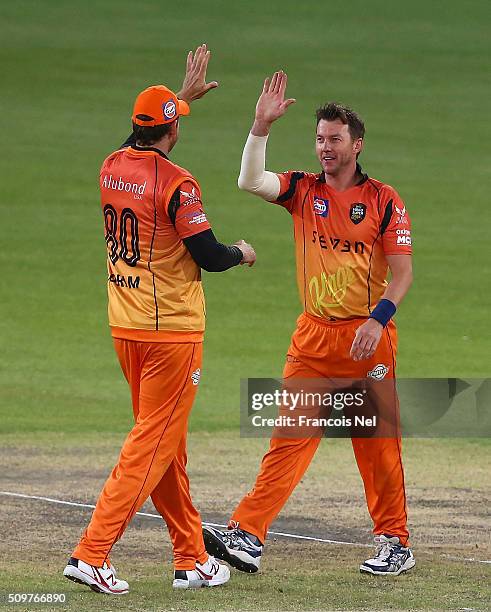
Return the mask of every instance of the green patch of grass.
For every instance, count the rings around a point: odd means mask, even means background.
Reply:
[[[191,422],[195,430],[227,429],[237,426],[240,377],[281,375],[283,360],[300,306],[297,299],[290,218],[286,213],[238,191],[235,184],[241,151],[263,77],[279,66],[289,71],[289,92],[299,100],[275,127],[269,143],[268,168],[279,170],[291,168],[316,169],[312,138],[314,109],[329,97],[349,103],[364,116],[368,132],[362,162],[369,173],[396,186],[406,201],[414,222],[415,283],[397,318],[400,330],[399,373],[406,376],[482,376],[489,375],[487,329],[490,274],[486,214],[488,167],[482,163],[490,128],[482,113],[475,113],[476,101],[489,99],[489,83],[481,69],[485,51],[487,2],[474,2],[471,10],[457,1],[429,4],[420,0],[401,6],[357,0],[348,9],[334,3],[327,8],[308,2],[300,12],[295,2],[239,3],[185,1],[178,13],[150,0],[139,4],[137,20],[132,2],[105,0],[94,5],[25,1],[0,6],[4,39],[0,54],[4,66],[2,111],[7,120],[3,134],[5,152],[1,207],[3,211],[1,356],[0,361],[0,417],[4,430],[76,428],[110,421],[116,429],[130,420],[128,395],[117,367],[106,325],[105,300],[105,253],[97,185],[99,163],[127,136],[131,104],[138,90],[160,79],[177,88],[181,82],[185,51],[206,39],[214,52],[208,76],[220,80],[220,88],[193,106],[192,115],[183,122],[180,141],[172,158],[192,171],[202,184],[205,205],[219,239],[230,242],[242,237],[254,243],[259,257],[256,268],[203,276],[209,305],[203,381]]]
[[[132,102],[137,92],[155,81],[179,88],[186,52],[206,40],[214,52],[208,76],[221,87],[193,106],[172,159],[191,170],[202,185],[205,207],[218,237],[226,243],[242,238],[254,243],[259,259],[254,269],[235,269],[223,274],[204,274],[208,313],[202,382],[189,427],[199,435],[199,457],[216,451],[216,433],[238,428],[240,378],[279,376],[300,306],[297,295],[291,221],[287,213],[238,191],[236,181],[241,153],[263,77],[281,67],[289,74],[289,92],[298,102],[273,129],[268,148],[268,169],[318,169],[313,152],[313,110],[328,99],[343,101],[358,110],[368,126],[362,165],[373,176],[394,185],[406,201],[414,226],[415,284],[398,312],[400,376],[484,377],[489,375],[489,217],[487,210],[489,166],[484,163],[491,127],[481,107],[490,97],[490,82],[483,68],[488,38],[488,1],[395,3],[355,0],[348,5],[273,0],[269,3],[184,0],[176,11],[157,1],[102,0],[96,3],[26,1],[1,4],[2,116],[5,120],[2,189],[2,299],[0,373],[0,435],[3,448],[53,449],[53,465],[73,448],[98,449],[103,436],[115,444],[103,453],[109,465],[132,422],[129,393],[114,354],[106,320],[105,250],[97,182],[100,163],[127,136]],[[423,554],[415,572],[394,582],[361,578],[356,570],[360,556],[329,547],[269,545],[261,576],[236,575],[228,587],[209,592],[172,593],[168,566],[163,580],[154,563],[138,557],[120,568],[132,580],[132,594],[118,601],[83,592],[59,578],[64,561],[56,546],[14,556],[20,542],[13,542],[1,564],[2,590],[70,591],[70,609],[184,610],[189,609],[489,609],[488,566],[458,563]],[[486,478],[487,440],[406,441],[409,491],[424,502],[438,494],[454,523],[470,528],[453,504],[465,506],[466,487],[480,491]],[[317,458],[319,473],[340,490],[359,481],[344,441],[327,441],[328,453]],[[424,533],[425,520],[444,534],[438,507],[422,504],[419,528]],[[240,487],[251,481],[259,456],[243,458]],[[50,472],[49,459],[43,465],[44,473],[20,454],[15,459],[35,477]],[[237,447],[247,456],[248,444],[237,436],[226,460],[233,462]],[[338,454],[352,468],[348,476],[329,458]],[[222,480],[233,484],[238,475],[225,465]],[[197,470],[196,481],[210,489],[210,478]],[[315,480],[315,494],[320,500],[325,481]],[[474,503],[474,520],[478,519],[482,504]]]
[[[393,580],[359,575],[358,565],[372,550],[361,546],[339,546],[281,538],[268,537],[260,575],[252,576],[234,572],[230,583],[222,589],[180,593],[172,592],[171,546],[163,524],[155,519],[135,517],[110,555],[121,576],[129,580],[132,591],[128,597],[112,599],[92,594],[60,577],[66,559],[90,517],[91,509],[63,506],[45,501],[7,496],[0,497],[4,525],[9,525],[0,544],[0,573],[3,592],[65,592],[70,595],[67,609],[182,610],[446,610],[467,607],[486,611],[489,598],[489,565],[462,561],[466,558],[489,559],[489,539],[485,531],[489,477],[489,442],[484,440],[405,440],[404,455],[412,546],[418,563],[414,572]],[[115,461],[124,435],[96,432],[58,433],[42,432],[3,435],[1,490],[92,504]],[[359,476],[349,440],[325,440],[272,530],[361,543],[369,542],[370,526]],[[194,500],[205,520],[224,521],[251,485],[267,441],[240,439],[237,434],[196,433],[189,435],[189,472]],[[156,513],[149,502],[142,510]],[[203,457],[214,457],[214,462],[203,462]]]
[[[300,547],[281,541],[269,546],[260,575],[247,575],[233,570],[230,583],[220,588],[178,592],[171,589],[172,573],[168,565],[163,571],[149,562],[138,560],[121,564],[117,571],[130,582],[130,592],[127,596],[113,597],[97,595],[60,577],[65,559],[59,558],[49,560],[41,567],[27,568],[16,561],[3,568],[3,589],[12,592],[65,592],[68,597],[67,610],[309,610],[446,610],[468,608],[484,611],[490,605],[489,569],[484,566],[442,560],[429,554],[422,556],[416,569],[406,575],[390,579],[361,575],[356,569],[365,551],[338,552],[336,548],[313,544]]]

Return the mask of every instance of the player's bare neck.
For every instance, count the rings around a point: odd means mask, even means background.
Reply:
[[[335,190],[341,192],[345,191],[355,186],[360,182],[362,175],[358,170],[358,168],[350,168],[335,175],[324,173],[326,184],[333,188]]]
[[[149,146],[150,148],[155,149],[163,153],[167,156],[173,147],[171,143],[167,137],[163,137],[163,138]],[[145,145],[137,140],[137,146],[144,147],[148,147],[148,145]]]
[[[169,153],[170,152],[168,147],[164,147],[160,146],[158,147],[154,147],[156,148],[167,156]]]
[[[168,147],[157,146],[157,144],[148,145],[142,144],[143,143],[137,141],[136,145],[140,147],[153,149],[159,151],[167,156],[169,152],[169,151]]]

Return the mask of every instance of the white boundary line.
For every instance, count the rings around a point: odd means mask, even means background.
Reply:
[[[23,494],[14,492],[0,491],[0,495],[26,499],[38,500],[56,504],[77,507],[94,509],[95,505],[56,499],[48,497]],[[312,541],[337,545],[353,546],[358,547],[372,547],[372,544],[367,544],[334,540],[281,532],[268,531],[269,535],[279,536],[288,538]],[[491,564],[491,560],[483,560],[472,558],[461,558],[444,554],[442,556],[453,560],[487,564]],[[162,520],[162,517],[158,514],[142,512],[137,512],[136,515]],[[226,525],[207,522],[203,522],[204,525],[219,527],[226,527]]]

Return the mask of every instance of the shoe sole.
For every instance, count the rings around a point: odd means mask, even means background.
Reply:
[[[397,572],[390,572],[378,571],[371,568],[362,564],[359,569],[361,573],[372,574],[370,575],[387,576],[398,576],[403,573],[413,568],[416,564],[415,559],[408,559],[401,567]]]
[[[64,577],[78,584],[83,584],[81,585],[87,586],[94,592],[106,594],[111,595],[123,595],[128,593],[129,589],[122,591],[113,591],[102,586],[85,574],[75,567],[70,565],[66,567],[63,573]]]
[[[211,555],[226,562],[237,570],[248,573],[255,573],[258,571],[258,567],[251,563],[248,563],[230,554],[224,543],[210,532],[203,528],[203,535],[206,551]]]

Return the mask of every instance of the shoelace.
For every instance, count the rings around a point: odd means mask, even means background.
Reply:
[[[246,539],[244,532],[238,528],[234,528],[234,529],[224,532],[224,539],[227,545],[229,542],[231,545],[235,545],[239,546],[244,543],[244,539]]]
[[[377,548],[376,557],[384,561],[388,559],[392,553],[396,545],[388,541],[382,541],[376,537],[375,540],[378,544]]]

